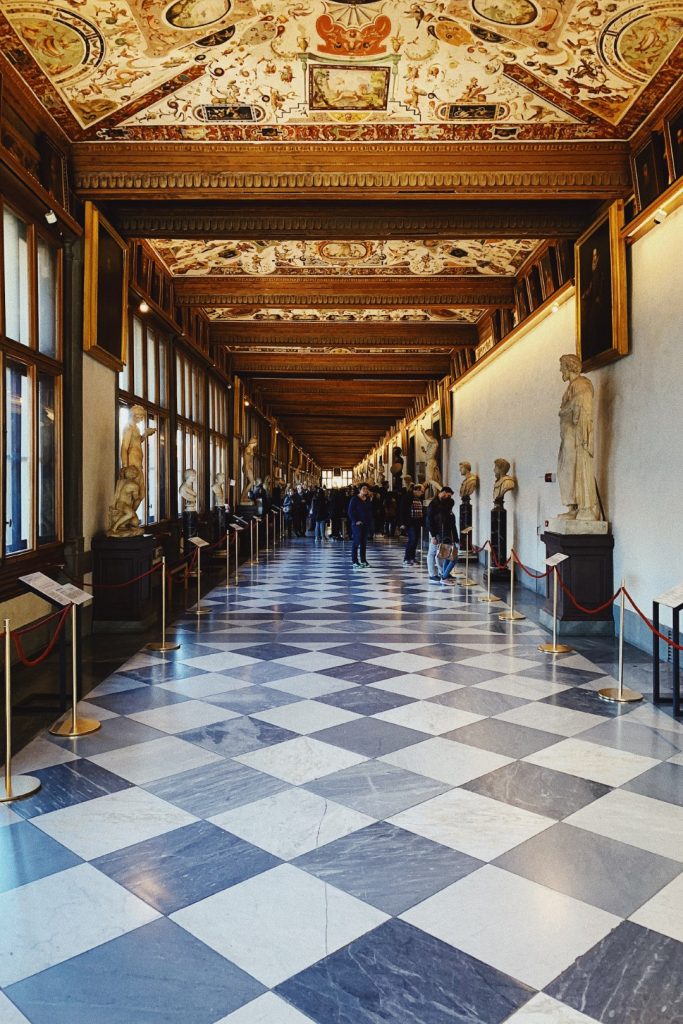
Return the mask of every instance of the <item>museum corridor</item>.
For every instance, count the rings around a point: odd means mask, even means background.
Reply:
[[[547,635],[531,618],[512,625],[498,621],[501,604],[483,604],[481,588],[429,587],[423,566],[403,567],[401,545],[381,540],[369,547],[370,568],[352,572],[348,546],[301,539],[281,547],[257,568],[243,568],[238,586],[214,588],[205,599],[210,615],[186,614],[172,626],[181,650],[161,656],[142,650],[88,695],[82,710],[102,720],[101,731],[72,741],[42,734],[16,757],[15,771],[32,770],[43,783],[37,795],[0,810],[0,1021],[4,1024],[585,1024],[651,1024],[683,1018],[680,972],[683,935],[683,726],[651,705],[605,705],[597,696],[613,646],[593,662],[577,652],[551,660],[536,648]]]

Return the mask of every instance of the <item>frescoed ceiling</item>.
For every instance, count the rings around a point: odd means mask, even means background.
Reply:
[[[287,323],[296,324],[301,322],[326,323],[434,323],[475,324],[480,317],[482,310],[474,309],[376,308],[324,309],[316,307],[300,307],[292,308],[272,307],[264,308],[206,307],[205,311],[212,322],[254,322]]]
[[[682,71],[683,0],[418,0],[174,0],[170,3],[145,0],[1,0],[0,48],[72,138],[110,140],[286,141],[291,142],[605,139],[628,137]]]

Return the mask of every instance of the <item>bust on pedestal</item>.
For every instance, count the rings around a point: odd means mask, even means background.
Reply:
[[[392,480],[392,491],[400,491],[402,488],[404,461],[402,454],[402,448],[396,445],[392,452],[392,460],[390,468]]]
[[[197,471],[192,468],[186,468],[183,473],[183,479],[179,489],[179,495],[182,506],[182,534],[184,542],[184,549],[187,553],[190,536],[196,536],[198,527],[196,483],[197,479]]]
[[[471,463],[467,461],[460,461],[459,470],[463,479],[459,491],[461,499],[459,515],[459,530],[461,542],[461,553],[464,558],[466,552],[472,552],[472,540],[471,533],[463,532],[472,526],[472,513],[471,496],[479,487],[479,476],[472,471]]]
[[[510,474],[510,462],[504,458],[499,458],[494,461],[494,478],[493,497],[494,503],[491,513],[491,527],[490,536],[492,551],[498,563],[503,564],[507,557],[507,516],[504,504],[504,495],[517,488],[517,479]],[[493,564],[491,570],[493,580],[507,578],[507,571],[503,569],[496,569]]]

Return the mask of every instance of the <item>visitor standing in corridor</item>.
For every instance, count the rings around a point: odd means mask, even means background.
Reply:
[[[358,494],[351,498],[348,509],[348,516],[352,532],[352,563],[355,569],[361,567],[366,568],[369,564],[366,559],[366,544],[368,533],[373,527],[373,515],[372,506],[369,497],[370,492],[367,485],[363,484],[359,489]]]

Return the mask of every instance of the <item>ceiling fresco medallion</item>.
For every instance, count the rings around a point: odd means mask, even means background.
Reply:
[[[155,0],[47,0],[41,5],[26,0],[0,0],[0,47],[73,138],[235,141],[439,141],[507,138],[525,140],[628,137],[649,110],[642,109],[643,87],[657,77],[649,108],[683,72],[683,0],[458,0],[426,0],[397,4],[384,0],[345,3],[340,0],[176,0],[164,5]]]
[[[237,325],[241,322],[305,322],[338,323],[404,322],[409,323],[423,322],[465,324],[476,324],[482,314],[480,309],[454,308],[381,308],[383,307],[344,309],[325,309],[301,307],[269,307],[265,308],[225,307],[209,307],[204,310],[212,322],[233,322]]]
[[[348,277],[386,274],[391,276],[478,275],[512,277],[540,243],[537,239],[385,240],[268,241],[264,240],[207,241],[182,239],[154,240],[153,247],[173,276],[205,277],[241,275],[245,274],[257,276],[279,275]]]

